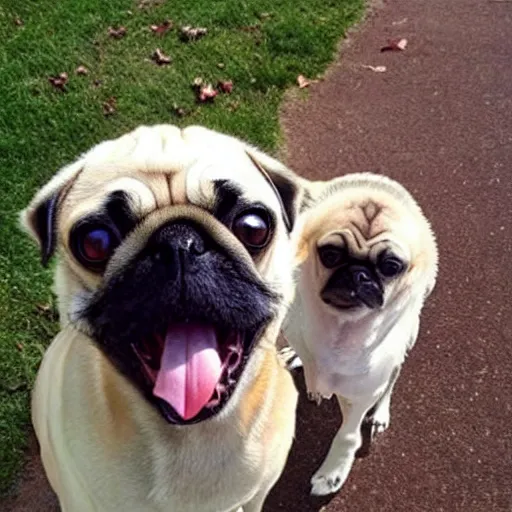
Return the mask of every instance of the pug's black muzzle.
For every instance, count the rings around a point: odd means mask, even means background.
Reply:
[[[328,281],[321,293],[321,297],[323,301],[340,309],[349,309],[359,307],[364,305],[372,309],[382,306],[384,299],[384,291],[382,283],[371,264],[357,263],[345,265],[336,270]]]
[[[231,395],[253,347],[261,332],[274,316],[279,297],[262,282],[254,273],[215,242],[201,226],[184,219],[178,219],[162,226],[152,234],[145,247],[123,270],[115,275],[97,293],[82,315],[92,329],[93,337],[99,346],[121,372],[136,384],[147,398],[158,406],[166,419],[173,423],[194,423],[204,420],[220,411]],[[154,380],[151,376],[151,370],[158,371],[162,349],[154,339],[161,340],[169,326],[188,323],[214,326],[220,338],[230,339],[230,333],[241,333],[242,347],[241,363],[227,376],[223,392],[215,406],[203,411],[191,420],[186,421],[179,417],[153,393]],[[147,364],[140,361],[147,358]]]

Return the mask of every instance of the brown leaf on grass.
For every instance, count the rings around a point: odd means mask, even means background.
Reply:
[[[238,101],[232,101],[228,106],[228,110],[232,112],[236,111],[240,106],[240,102]]]
[[[18,342],[17,341],[16,346],[19,351],[23,351],[24,349],[24,347],[22,343]]]
[[[112,96],[111,95],[103,104],[103,112],[105,116],[110,116],[116,113],[117,99],[116,97]]]
[[[157,48],[153,54],[152,57],[153,60],[158,66],[170,64],[172,61],[171,57],[163,53],[161,49]]]
[[[185,42],[193,41],[197,40],[207,34],[207,29],[203,27],[181,26],[180,37]]]
[[[297,78],[297,83],[300,89],[308,87],[311,83],[308,79],[306,79],[304,75],[299,75]]]
[[[50,303],[44,303],[46,304],[39,303],[41,304],[36,304],[36,308],[39,313],[42,314],[46,314],[51,311],[52,307]]]
[[[147,9],[153,7],[155,7],[160,5],[165,1],[163,0],[140,0],[138,3],[138,8],[141,9]]]
[[[52,76],[48,77],[48,79],[52,86],[62,91],[65,91],[65,86],[68,81],[68,73],[64,72],[56,76]]]
[[[174,103],[173,106],[173,113],[177,116],[181,118],[186,116],[190,113],[184,108],[177,105],[179,104]]]
[[[233,82],[229,80],[223,81],[225,80],[220,80],[218,83],[218,89],[222,92],[230,95],[233,89]]]
[[[241,26],[240,29],[241,31],[250,33],[252,32],[256,32],[261,30],[261,26],[259,24],[255,24],[253,25]]]
[[[89,71],[85,66],[81,65],[76,68],[75,73],[78,75],[86,75],[90,72]]]
[[[14,23],[15,25],[20,27],[24,25],[24,23],[22,19],[18,17],[14,19]]]
[[[193,79],[192,87],[198,89],[202,84],[203,86],[203,80],[201,77],[197,77]]]
[[[388,41],[388,45],[381,48],[381,52],[390,51],[404,51],[408,43],[407,39],[403,38],[397,38],[395,39],[389,39]]]
[[[150,30],[154,33],[159,35],[163,35],[173,28],[173,22],[170,20],[165,20],[159,25],[154,24],[150,26]]]
[[[108,27],[108,35],[113,38],[117,39],[121,39],[122,38],[126,35],[127,31],[127,29],[123,26],[121,26],[117,28],[118,29],[112,27]]]
[[[214,98],[218,95],[218,91],[210,84],[204,84],[206,85],[201,85],[198,90],[198,93],[197,98],[199,102],[204,103],[209,102],[213,102]]]
[[[386,66],[378,66],[366,65],[362,65],[363,68],[368,69],[375,72],[382,73],[387,71],[387,70]]]

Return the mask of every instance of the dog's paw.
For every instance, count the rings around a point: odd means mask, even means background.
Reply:
[[[292,371],[296,369],[300,368],[304,365],[301,360],[295,351],[292,347],[285,347],[280,350],[278,354],[280,359],[282,360],[289,371]]]
[[[322,496],[334,493],[340,490],[344,483],[346,476],[344,479],[341,471],[337,470],[324,474],[320,470],[311,478],[311,494],[315,496]]]
[[[365,418],[365,423],[370,424],[371,430],[370,428],[371,439],[373,440],[377,434],[383,433],[390,425],[390,414],[389,405],[383,404],[375,410],[373,414]]]

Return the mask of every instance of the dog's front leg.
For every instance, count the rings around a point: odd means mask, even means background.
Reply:
[[[383,432],[389,427],[390,421],[390,405],[392,393],[400,372],[401,367],[398,366],[394,368],[387,386],[384,392],[375,405],[371,409],[366,416],[365,423],[369,423],[371,426],[371,440],[373,441],[376,435]]]
[[[367,412],[374,403],[374,399],[362,400],[355,402],[351,402],[337,394],[338,401],[343,415],[343,422],[331,445],[328,455],[319,469],[314,475],[311,480],[312,487],[311,492],[314,495],[325,495],[336,492],[342,487],[348,476],[355,458],[355,455],[362,443],[360,428]]]

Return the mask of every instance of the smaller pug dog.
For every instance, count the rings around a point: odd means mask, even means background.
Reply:
[[[363,421],[370,422],[371,436],[389,427],[391,394],[408,350],[412,348],[418,335],[420,315],[424,303],[435,285],[438,257],[435,239],[429,224],[415,200],[400,184],[386,177],[369,173],[347,175],[329,182],[311,182],[307,188],[311,204],[301,217],[302,226],[298,228],[300,269],[296,299],[285,322],[284,334],[293,349],[285,349],[283,355],[288,357],[290,368],[302,364],[308,393],[317,402],[336,394],[344,419],[324,462],[312,478],[312,495],[325,495],[338,491],[347,479],[357,451],[362,444],[361,429]]]
[[[199,127],[157,126],[140,128],[120,138],[99,144],[60,172],[38,192],[22,216],[25,227],[39,243],[45,264],[57,249],[56,287],[62,328],[44,356],[33,391],[32,420],[39,441],[44,468],[64,512],[172,512],[258,512],[285,465],[293,437],[297,394],[292,378],[277,356],[276,340],[293,292],[293,257],[291,233],[303,191],[294,174],[272,158],[234,138]]]

